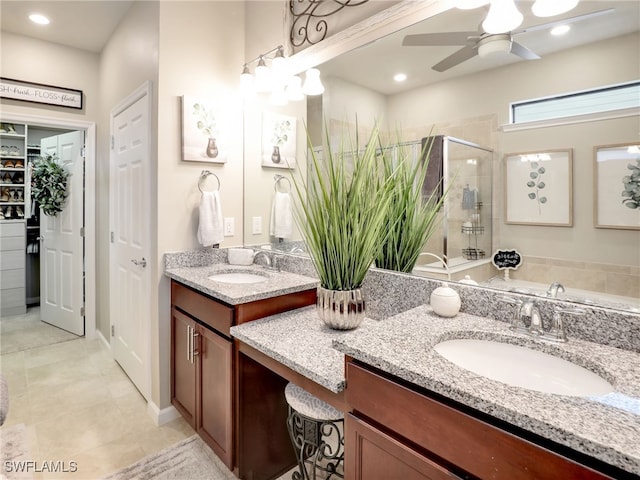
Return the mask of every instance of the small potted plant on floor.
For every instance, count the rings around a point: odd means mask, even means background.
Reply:
[[[355,329],[365,317],[365,303],[361,289],[363,281],[379,250],[386,225],[386,212],[390,199],[390,186],[377,164],[378,128],[375,126],[365,146],[360,150],[357,137],[354,143],[344,134],[339,147],[332,149],[328,138],[321,154],[315,153],[309,140],[310,154],[306,180],[298,176],[294,180],[297,202],[294,211],[296,220],[320,280],[317,299],[317,312],[322,321],[334,329]]]

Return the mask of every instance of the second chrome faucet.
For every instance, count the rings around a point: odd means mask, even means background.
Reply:
[[[567,338],[563,315],[567,314],[572,315],[580,315],[586,313],[584,310],[578,308],[555,306],[553,315],[548,328],[545,329],[539,307],[536,301],[531,299],[522,300],[509,297],[502,297],[501,301],[517,306],[510,328],[513,331],[544,340],[558,343],[563,342],[567,342]]]

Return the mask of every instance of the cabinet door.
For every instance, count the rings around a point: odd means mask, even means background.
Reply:
[[[346,480],[387,480],[392,479],[415,480],[448,480],[461,478],[442,466],[437,464],[416,452],[409,447],[349,413],[345,418],[345,466]]]
[[[199,361],[200,409],[197,421],[197,431],[229,468],[233,468],[232,448],[233,444],[232,427],[232,341],[217,334],[204,327],[199,327],[199,348],[198,355]]]
[[[196,429],[196,409],[197,405],[196,392],[197,369],[196,367],[197,357],[194,353],[194,340],[196,325],[194,321],[174,308],[172,308],[172,324],[171,393],[172,403],[190,425]]]

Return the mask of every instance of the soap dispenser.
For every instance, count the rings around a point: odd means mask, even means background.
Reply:
[[[431,293],[430,300],[430,304],[434,312],[438,315],[444,317],[454,317],[459,312],[461,305],[461,301],[458,293],[454,290],[445,282],[442,286],[437,288]]]

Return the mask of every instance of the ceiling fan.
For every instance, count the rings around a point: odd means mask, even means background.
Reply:
[[[496,34],[491,34],[484,32],[481,27],[478,31],[431,33],[408,35],[403,38],[402,46],[439,46],[462,45],[463,47],[431,67],[434,71],[443,72],[476,56],[485,57],[497,52],[509,53],[514,54],[526,60],[540,59],[538,55],[523,45],[513,40],[514,36],[524,33],[547,29],[566,24],[573,23],[613,12],[613,8],[602,10],[569,18],[537,25],[514,31]]]

